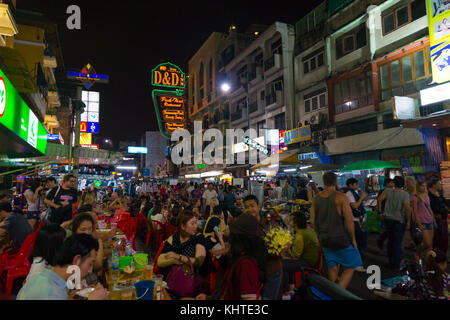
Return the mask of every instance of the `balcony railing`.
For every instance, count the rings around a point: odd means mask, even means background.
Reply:
[[[272,58],[267,59],[264,63],[264,71],[266,71],[272,68],[275,64],[275,56],[270,57]]]
[[[239,119],[240,118],[242,118],[242,110],[238,110],[240,111],[237,111],[231,114],[231,121],[235,121]]]
[[[258,110],[258,104],[257,102],[253,102],[249,104],[249,113],[250,113],[254,112]]]

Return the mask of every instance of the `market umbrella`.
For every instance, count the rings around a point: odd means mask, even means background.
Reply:
[[[402,166],[400,165],[395,163],[378,160],[363,160],[365,161],[361,161],[350,164],[340,169],[340,171],[344,171],[363,170],[378,169],[395,168],[399,168]]]

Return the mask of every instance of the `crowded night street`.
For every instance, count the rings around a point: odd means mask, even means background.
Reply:
[[[328,312],[338,312],[339,305],[353,301],[352,306],[401,300],[439,301],[434,307],[450,299],[449,237],[450,175],[450,1],[441,0],[315,0],[307,2],[182,2],[79,0],[0,0],[0,297],[1,303],[16,300],[77,300],[85,306],[87,300],[140,300],[139,308],[148,303],[171,318],[222,318],[255,316],[268,319],[307,306],[308,301],[339,300]],[[113,303],[109,309],[113,316],[121,308]],[[94,304],[98,313],[106,305]]]

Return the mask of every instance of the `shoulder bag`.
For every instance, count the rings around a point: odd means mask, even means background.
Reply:
[[[45,223],[49,223],[51,219],[52,213],[52,209],[54,209],[50,206],[48,206],[48,208],[41,214],[40,218],[41,222]],[[57,197],[58,193],[59,192],[61,187],[59,186],[52,200],[53,202],[56,197]]]

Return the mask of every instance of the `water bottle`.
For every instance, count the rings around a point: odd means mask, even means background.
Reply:
[[[113,280],[117,280],[119,276],[119,260],[117,251],[114,251],[112,257],[112,264],[111,262],[112,268],[112,278]]]

